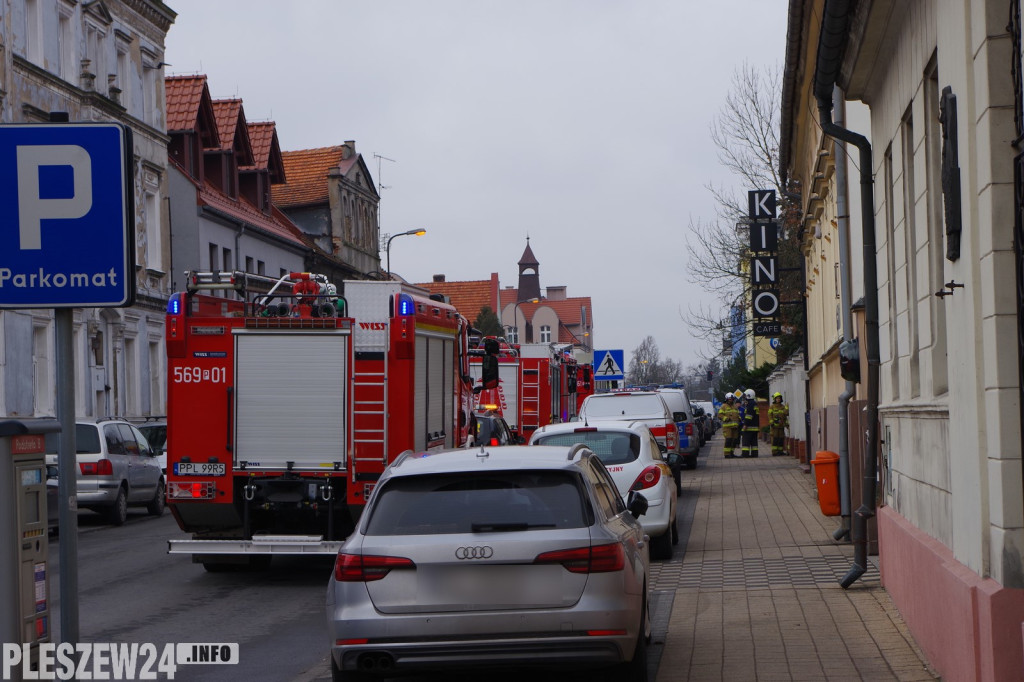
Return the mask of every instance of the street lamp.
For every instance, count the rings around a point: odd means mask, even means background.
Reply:
[[[426,234],[426,230],[422,228],[410,230],[390,236],[387,241],[386,245],[387,267],[388,278],[391,279],[390,260],[390,249],[391,243],[396,237],[416,235],[417,236]]]
[[[524,302],[531,303],[538,303],[541,298],[536,297],[522,301],[518,301],[514,304],[513,317],[513,324],[509,326],[516,328],[516,343],[520,343],[518,331],[518,308],[520,304]]]

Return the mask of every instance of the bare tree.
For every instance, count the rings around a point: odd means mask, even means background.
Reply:
[[[660,358],[660,352],[654,337],[649,335],[642,340],[639,346],[633,349],[627,372],[627,382],[636,385],[646,385],[652,383],[651,378]]]
[[[626,376],[627,382],[634,385],[658,385],[674,383],[682,379],[683,373],[682,363],[670,358],[662,359],[655,339],[651,336],[647,336],[637,348],[633,349]]]
[[[716,216],[710,219],[691,219],[689,225],[690,238],[688,244],[691,256],[688,280],[707,293],[707,297],[690,304],[688,317],[693,333],[718,346],[723,336],[730,333],[734,324],[730,310],[743,305],[751,286],[740,264],[749,257],[749,230],[746,225],[747,190],[775,188],[781,204],[779,263],[792,268],[800,263],[801,256],[793,212],[795,208],[780,185],[778,162],[781,108],[781,67],[777,65],[759,68],[745,63],[733,74],[731,91],[710,126],[709,134],[718,150],[718,160],[736,179],[741,189],[706,184],[716,204]],[[779,284],[784,300],[794,300],[802,296],[802,279],[790,271]],[[782,311],[782,323],[802,327],[792,317],[793,309]]]

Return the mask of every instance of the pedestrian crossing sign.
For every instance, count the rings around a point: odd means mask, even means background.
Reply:
[[[598,350],[594,352],[594,379],[597,381],[624,381],[624,373],[622,368],[624,364],[624,350]]]

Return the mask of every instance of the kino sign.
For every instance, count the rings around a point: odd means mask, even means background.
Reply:
[[[748,193],[748,215],[750,219],[750,247],[751,255],[750,266],[752,290],[752,305],[755,336],[778,336],[779,326],[775,319],[779,306],[777,248],[778,250],[778,227],[774,221],[776,208],[776,190],[753,190]]]

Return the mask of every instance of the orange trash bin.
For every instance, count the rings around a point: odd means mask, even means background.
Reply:
[[[817,451],[811,463],[814,467],[815,477],[817,488],[819,505],[824,516],[837,516],[841,514],[839,478],[839,455],[831,451]]]

